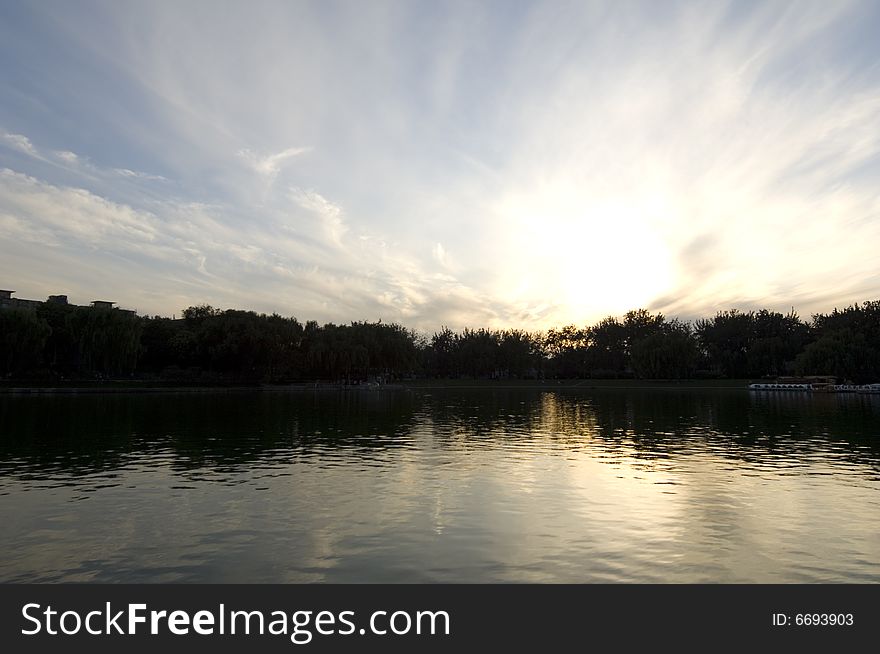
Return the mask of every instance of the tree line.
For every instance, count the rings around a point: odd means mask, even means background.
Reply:
[[[442,329],[428,337],[394,323],[354,322],[347,324],[300,322],[297,318],[197,305],[185,310],[181,319],[139,316],[120,310],[46,303],[34,308],[0,309],[0,374],[1,378],[45,380],[131,378],[200,383],[279,383],[318,380],[341,383],[355,383],[369,380],[390,381],[417,377],[494,379],[597,378],[689,379],[694,378],[760,378],[784,375],[831,375],[856,383],[880,381],[880,300],[857,304],[803,320],[794,312],[728,310],[691,322],[640,309],[584,327],[570,325],[541,332],[512,329]]]

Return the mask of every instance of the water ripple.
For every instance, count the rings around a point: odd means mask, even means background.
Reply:
[[[880,545],[874,527],[880,519],[880,408],[872,398],[841,401],[752,397],[748,393],[670,392],[433,391],[429,393],[327,394],[148,395],[0,398],[0,505],[4,518],[0,580],[10,582],[102,581],[109,582],[302,581],[757,582],[880,582]]]

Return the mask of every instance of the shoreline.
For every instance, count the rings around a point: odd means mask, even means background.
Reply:
[[[386,384],[358,384],[310,383],[234,385],[176,385],[159,382],[106,381],[82,385],[76,383],[69,385],[18,385],[0,386],[0,395],[51,395],[153,393],[208,393],[231,392],[355,392],[437,390],[701,390],[748,390],[748,380],[526,380],[476,380],[468,379],[442,380],[422,379]]]

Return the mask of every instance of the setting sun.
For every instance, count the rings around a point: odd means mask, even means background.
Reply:
[[[544,323],[592,322],[611,314],[621,314],[632,307],[647,306],[668,291],[673,282],[674,264],[662,229],[673,224],[668,208],[657,198],[623,197],[599,198],[591,197],[588,189],[581,191],[569,183],[547,185],[533,193],[514,194],[498,207],[496,217],[499,232],[506,235],[499,250],[504,253],[497,293],[512,304],[529,307],[538,315],[544,309]]]

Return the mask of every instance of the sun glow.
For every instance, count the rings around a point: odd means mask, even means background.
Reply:
[[[561,319],[577,323],[596,320],[610,313],[622,313],[633,308],[645,306],[668,290],[673,282],[674,263],[664,235],[664,225],[671,224],[671,204],[659,194],[635,194],[631,197],[614,196],[610,197],[592,196],[567,184],[550,184],[532,193],[510,195],[497,209],[508,263],[498,278],[498,292],[511,302],[521,306],[539,322],[544,313],[554,325]]]

